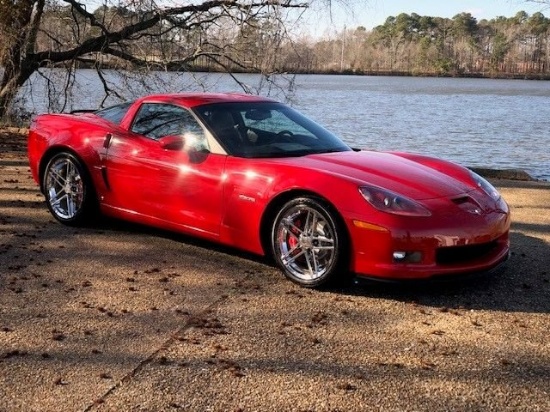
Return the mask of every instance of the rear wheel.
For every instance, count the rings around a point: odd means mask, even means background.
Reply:
[[[301,197],[292,200],[285,204],[276,217],[273,224],[271,240],[273,255],[277,263],[287,277],[294,282],[306,287],[317,287],[334,281],[338,273],[342,274],[345,252],[346,238],[345,233],[337,217],[322,200],[312,197]]]
[[[85,223],[95,211],[96,202],[94,192],[89,178],[81,162],[74,155],[64,152],[57,154],[49,160],[44,172],[43,179],[43,188],[48,208],[54,217],[59,221],[68,225],[79,225]]]

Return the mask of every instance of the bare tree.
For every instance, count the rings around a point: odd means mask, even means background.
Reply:
[[[244,53],[242,47],[252,34],[255,48],[267,43],[272,47],[280,43],[280,36],[284,35],[284,21],[292,10],[302,11],[309,5],[299,0],[208,0],[201,2],[187,1],[182,5],[166,6],[167,2],[157,2],[153,0],[125,0],[115,3],[105,0],[103,5],[94,11],[89,11],[86,6],[78,0],[0,0],[0,65],[3,69],[0,84],[0,119],[8,115],[18,92],[34,73],[49,67],[64,67],[71,71],[80,64],[94,65],[107,95],[113,92],[105,80],[102,69],[106,67],[184,70],[195,67],[222,70],[260,71],[266,69],[265,58]],[[258,33],[266,28],[278,32],[269,36]],[[240,39],[240,45],[231,41],[232,36]],[[70,75],[66,86],[70,87]],[[282,10],[290,12],[285,15]]]

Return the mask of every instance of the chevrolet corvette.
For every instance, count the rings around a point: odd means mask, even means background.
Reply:
[[[359,277],[393,281],[439,278],[489,271],[505,261],[509,253],[510,211],[499,192],[483,178],[465,167],[433,157],[401,152],[382,152],[353,149],[324,128],[288,106],[264,97],[235,94],[186,93],[153,95],[103,109],[65,114],[42,114],[33,119],[28,136],[28,154],[32,175],[45,197],[47,207],[55,219],[66,225],[92,224],[100,214],[199,237],[272,258],[287,278],[304,287],[318,287],[354,274]]]

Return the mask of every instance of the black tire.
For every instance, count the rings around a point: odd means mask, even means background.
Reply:
[[[45,168],[42,180],[42,186],[46,201],[47,207],[56,220],[64,224],[72,226],[77,226],[90,223],[90,219],[94,216],[97,211],[97,203],[94,189],[87,171],[79,159],[70,153],[62,152],[55,155],[50,159]]]
[[[287,278],[301,286],[311,288],[328,285],[339,279],[343,279],[348,270],[343,267],[347,256],[347,236],[338,216],[322,200],[315,197],[300,197],[291,200],[282,207],[274,220],[271,232],[271,246],[274,259]]]

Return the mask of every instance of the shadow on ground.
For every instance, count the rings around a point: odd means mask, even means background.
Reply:
[[[511,312],[550,313],[550,246],[540,239],[515,232],[511,234],[512,250],[510,259],[494,272],[459,279],[436,282],[415,282],[403,284],[390,284],[371,281],[364,282],[338,290],[342,294],[367,296],[375,298],[394,299],[407,302],[415,302],[423,305],[442,308],[469,309],[476,309]],[[544,256],[543,260],[534,256],[533,252],[536,248],[541,250],[536,256]]]
[[[463,309],[477,309],[510,312],[550,313],[550,261],[550,246],[541,239],[513,231],[511,235],[512,249],[510,259],[494,272],[461,278],[430,282],[390,283],[371,281],[349,282],[342,287],[331,288],[324,291],[348,295],[412,302],[432,307]],[[211,242],[180,234],[110,219],[102,219],[95,228],[80,229],[80,232],[88,230],[97,233],[111,234],[116,237],[118,233],[130,233],[140,237],[149,236],[175,242],[181,245],[182,254],[189,248],[204,252],[209,256],[210,263],[215,262],[222,270],[226,265],[226,258],[239,259],[237,263],[231,263],[244,270],[249,266],[256,264],[265,266],[265,273],[274,269],[274,265],[270,259],[245,252]],[[112,261],[112,256],[106,260],[105,265]],[[281,274],[279,281],[286,281]],[[539,249],[537,253],[532,252]]]

